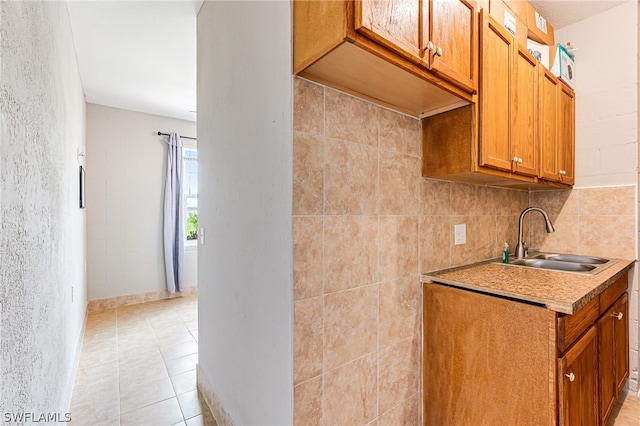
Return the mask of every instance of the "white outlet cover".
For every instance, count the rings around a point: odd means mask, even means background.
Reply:
[[[466,224],[457,224],[455,225],[454,226],[454,243],[455,245],[459,245],[466,244]]]

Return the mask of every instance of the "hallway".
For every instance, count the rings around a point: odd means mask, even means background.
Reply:
[[[88,315],[82,351],[74,388],[71,409],[72,425],[168,425],[217,425],[204,401],[196,389],[196,366],[198,358],[197,296],[184,296],[170,299],[108,309],[90,311]]]

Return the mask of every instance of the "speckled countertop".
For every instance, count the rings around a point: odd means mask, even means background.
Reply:
[[[429,272],[422,275],[422,283],[436,282],[535,303],[542,304],[548,309],[563,313],[572,314],[576,312],[612,284],[632,267],[634,261],[618,259],[612,259],[607,267],[595,274],[587,274],[547,270],[499,263],[499,260],[482,262],[464,266]]]

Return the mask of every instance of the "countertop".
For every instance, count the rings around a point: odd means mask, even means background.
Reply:
[[[621,259],[610,259],[611,264],[596,274],[587,274],[571,272],[556,271],[499,263],[499,259],[430,272],[422,274],[422,283],[442,283],[461,288],[479,291],[484,293],[497,295],[542,305],[553,311],[569,314],[575,313],[617,280],[621,276],[630,270],[633,265],[634,261]]]

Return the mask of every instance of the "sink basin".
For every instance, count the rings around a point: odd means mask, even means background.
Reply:
[[[609,262],[609,259],[605,259],[603,258],[586,256],[566,254],[544,253],[546,254],[541,254],[531,257],[534,259],[540,259],[557,261],[564,262],[570,262],[582,264],[603,264]]]
[[[573,272],[589,272],[597,268],[592,264],[577,263],[570,261],[564,261],[535,258],[527,258],[525,259],[516,259],[509,263],[513,265],[517,265],[536,268],[545,269]]]

